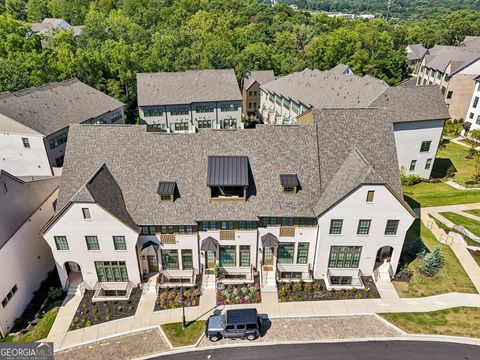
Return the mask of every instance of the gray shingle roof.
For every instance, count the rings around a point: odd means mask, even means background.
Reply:
[[[341,69],[337,67],[329,71],[322,71],[308,69],[285,76],[261,86],[263,90],[283,96],[297,102],[300,102],[308,106],[320,108],[347,108],[366,107],[389,87],[384,81],[368,76],[361,77],[353,74],[347,76],[337,70]]]
[[[262,216],[272,216],[313,217],[321,195],[330,202],[342,195],[335,187],[326,188],[354,149],[362,153],[378,175],[401,197],[402,193],[393,134],[392,124],[379,115],[380,110],[369,109],[364,111],[352,110],[313,111],[321,113],[322,121],[316,126],[260,126],[254,130],[203,130],[196,134],[168,134],[146,131],[146,126],[71,125],[59,199],[59,207],[79,198],[74,194],[89,180],[88,176],[105,163],[122,193],[126,210],[138,225],[178,224],[193,224],[197,221],[208,220],[256,220]],[[209,202],[209,191],[206,185],[209,156],[218,154],[248,157],[250,177],[246,201]],[[174,203],[157,201],[156,192],[159,178],[175,179],[180,195]],[[303,187],[296,195],[283,194],[278,182],[280,174],[296,174]]]
[[[410,86],[397,86],[389,88],[372,103],[371,107],[385,108],[389,113],[391,118],[394,122],[402,122],[428,120],[449,119],[450,117],[447,106],[444,101],[443,96],[439,87],[433,85],[431,86],[412,87]]]
[[[248,157],[244,156],[208,156],[207,186],[248,186]]]
[[[195,102],[222,101],[241,101],[242,98],[235,75],[234,71],[230,69],[223,70],[205,70],[177,72],[147,73],[137,73],[137,94],[139,106],[169,105],[188,104]]]
[[[273,70],[265,70],[263,71],[250,71],[244,75],[243,81],[244,81],[243,85],[244,89],[248,89],[254,82],[258,82],[259,86],[272,81],[275,80],[275,76]]]
[[[435,47],[429,50],[429,55],[426,55],[425,60],[425,65],[430,68],[437,70],[443,73],[451,61],[453,63],[451,75],[480,58],[480,50],[472,47],[441,46],[437,45]]]
[[[0,113],[5,115],[45,135],[49,135],[73,124],[81,123],[122,107],[123,103],[81,82],[77,78],[53,83],[40,87],[34,87],[12,93],[8,92],[0,93]]]
[[[408,48],[412,51],[410,52],[407,51],[407,58],[410,60],[417,60],[422,59],[425,54],[426,54],[427,50],[423,45],[419,44],[411,44],[413,45],[408,45]]]

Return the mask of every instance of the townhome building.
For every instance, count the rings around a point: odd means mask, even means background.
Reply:
[[[389,87],[385,82],[367,75],[363,77],[358,76],[353,73],[349,66],[340,64],[328,71],[306,69],[300,72],[293,73],[265,84],[261,86],[262,93],[260,101],[261,111],[261,118],[265,124],[273,124],[294,125],[298,116],[314,107],[319,108],[357,108],[366,107]]]
[[[475,86],[475,78],[480,75],[480,41],[466,38],[467,42],[462,43],[460,46],[449,46],[437,45],[427,51],[422,60],[417,77],[417,86],[435,85],[440,87],[449,110],[451,119],[466,119],[469,105]]]
[[[202,70],[196,71],[153,73],[137,73],[137,91],[139,114],[142,123],[151,125],[169,132],[194,132],[202,128],[224,129],[235,128],[240,128],[242,124],[242,96],[233,70]]]
[[[224,282],[248,282],[259,276],[263,286],[276,286],[276,281],[323,279],[328,287],[361,286],[363,275],[389,279],[396,271],[405,235],[416,216],[403,199],[392,124],[383,110],[370,109],[368,116],[361,116],[363,131],[358,131],[358,122],[351,117],[328,113],[322,121],[308,126],[259,126],[255,131],[240,129],[227,131],[204,129],[195,134],[169,134],[144,126],[122,126],[72,125],[56,215],[41,232],[52,249],[60,279],[65,287],[74,285],[94,289],[96,296],[128,297],[130,290],[148,277],[158,275],[160,287],[195,283],[200,277],[207,287],[219,278]]]
[[[406,48],[406,52],[408,61],[409,71],[414,74],[417,74],[423,58],[427,52],[427,50],[423,45],[419,44],[411,44],[413,45],[408,45]]]
[[[247,71],[242,74],[241,84],[242,92],[242,103],[243,115],[250,118],[255,119],[259,116],[260,103],[261,91],[260,86],[271,81],[275,80],[275,76],[272,70],[265,70],[263,71]]]
[[[68,30],[72,31],[75,36],[79,36],[81,33],[84,27],[83,25],[73,26],[66,21],[62,19],[58,18],[45,18],[42,22],[38,23],[31,23],[32,31],[33,33],[45,35],[52,35],[55,31]]]
[[[0,276],[0,337],[5,337],[12,329],[16,320],[20,317],[32,299],[35,291],[39,288],[41,283],[55,267],[52,253],[49,246],[40,234],[40,230],[44,225],[54,214],[55,202],[57,198],[60,179],[56,177],[16,177],[3,170],[0,170],[0,263],[2,267],[2,276]]]
[[[462,135],[468,135],[469,131],[476,130],[480,130],[480,106],[479,102],[480,96],[480,75],[475,80],[475,86],[469,106],[468,114],[463,124]]]
[[[53,83],[39,87],[34,87],[15,92],[6,92],[0,93],[0,168],[16,176],[52,176],[52,167],[62,167],[68,134],[68,128],[70,124],[81,123],[124,124],[123,103],[75,79],[65,81]]]

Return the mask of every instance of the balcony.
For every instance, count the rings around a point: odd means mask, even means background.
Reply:
[[[295,235],[295,227],[291,226],[281,226],[280,229],[279,236],[282,237],[294,237]]]
[[[233,230],[220,230],[220,240],[234,240],[235,238],[235,231]]]
[[[174,234],[160,234],[160,240],[162,244],[176,244],[176,235]]]

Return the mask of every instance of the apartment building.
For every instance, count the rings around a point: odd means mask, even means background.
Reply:
[[[468,132],[474,130],[480,130],[480,106],[479,102],[480,96],[480,76],[475,79],[475,85],[471,100],[470,99],[469,109],[467,113],[468,114],[463,124],[462,135],[468,135]]]
[[[242,123],[242,96],[233,70],[202,70],[196,71],[153,73],[137,73],[137,91],[139,114],[142,123],[155,126],[168,132],[177,132],[182,133],[194,132],[202,128],[225,129],[240,128]]]
[[[384,81],[368,76],[361,77],[354,74],[349,66],[340,64],[328,71],[323,71],[307,69],[280,78],[261,86],[262,93],[260,101],[262,121],[267,124],[275,124],[294,125],[298,116],[315,107],[320,109],[327,108],[357,108],[366,107],[389,87]]]
[[[114,290],[115,296],[127,296],[130,289],[148,276],[160,274],[160,286],[192,283],[200,276],[211,280],[214,268],[219,267],[218,276],[225,282],[252,281],[257,273],[264,284],[278,281],[323,279],[328,287],[345,286],[361,287],[362,275],[389,276],[396,271],[405,235],[416,216],[403,199],[392,126],[382,111],[372,109],[370,116],[364,118],[363,131],[357,131],[358,125],[348,117],[325,116],[321,124],[295,127],[259,126],[255,131],[239,129],[232,131],[203,130],[196,134],[171,134],[156,131],[146,126],[112,126],[72,125],[56,215],[41,232],[52,249],[62,284],[66,287],[75,282],[104,293]]]
[[[60,181],[59,177],[16,177],[3,170],[0,170],[0,261],[2,268],[2,276],[0,276],[0,337],[6,336],[12,329],[16,319],[20,317],[33,297],[35,291],[39,288],[41,281],[47,277],[48,272],[54,270],[54,261],[50,248],[41,235],[40,230],[53,215]]]
[[[52,175],[51,167],[62,167],[68,134],[68,128],[70,124],[89,123],[112,124],[124,124],[123,103],[75,79],[65,81],[53,83],[44,86],[31,88],[15,92],[4,92],[0,94],[0,168],[16,176],[48,176]]]
[[[423,58],[427,52],[427,50],[423,45],[419,44],[417,44],[407,45],[406,50],[407,56],[409,69],[411,73],[415,74],[418,73],[419,68],[423,59]]]
[[[451,119],[466,119],[470,102],[475,86],[475,80],[480,74],[480,38],[468,38],[459,46],[449,46],[437,45],[427,51],[421,62],[417,77],[417,86],[434,85],[439,86],[444,95],[444,99],[449,109]]]
[[[272,70],[266,70],[264,71],[246,71],[242,76],[241,82],[242,94],[242,103],[243,115],[252,119],[256,119],[259,115],[260,103],[261,91],[260,86],[271,81],[275,80],[275,76]]]

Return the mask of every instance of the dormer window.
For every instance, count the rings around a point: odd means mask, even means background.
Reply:
[[[210,200],[241,200],[245,201],[247,197],[247,190],[249,183],[248,156],[209,156],[208,159],[207,185],[210,189]]]
[[[173,202],[174,200],[175,191],[176,187],[176,182],[166,181],[160,181],[158,187],[157,194],[159,203],[160,202]]]
[[[293,194],[297,193],[299,184],[297,175],[295,174],[283,174],[281,175],[280,176],[280,182],[283,194],[284,193],[289,194]]]

